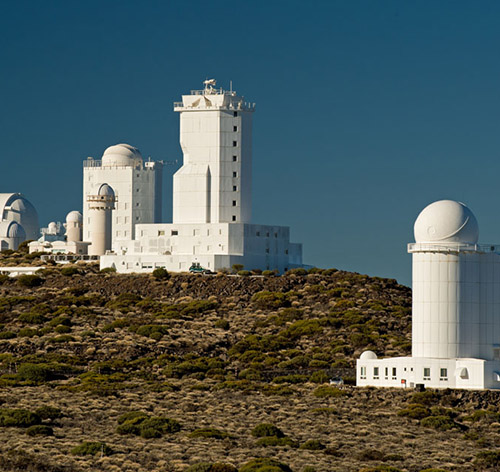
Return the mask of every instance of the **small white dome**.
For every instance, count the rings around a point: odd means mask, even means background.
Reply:
[[[473,213],[465,204],[451,200],[441,200],[428,205],[419,215],[414,224],[414,235],[416,243],[431,242],[448,242],[469,243],[473,244],[477,243],[479,236],[479,230],[477,221]]]
[[[368,350],[369,351],[365,351],[360,355],[360,359],[363,360],[370,360],[377,359],[377,355],[372,351]]]
[[[142,163],[142,155],[138,149],[128,144],[118,144],[108,147],[104,152],[102,158],[102,167],[127,167],[131,166],[134,167]]]
[[[54,222],[49,222],[48,227],[49,228],[47,228],[50,233],[53,234],[57,233],[57,224]]]
[[[108,184],[104,183],[99,187],[98,194],[100,196],[107,196],[114,197],[115,195],[114,190]]]
[[[66,222],[69,223],[81,223],[83,222],[83,218],[82,214],[78,211],[71,211],[67,214],[66,218]]]

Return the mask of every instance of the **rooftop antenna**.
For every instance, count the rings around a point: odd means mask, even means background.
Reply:
[[[232,94],[232,80],[230,80],[230,91]]]

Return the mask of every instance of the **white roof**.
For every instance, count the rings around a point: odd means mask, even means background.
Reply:
[[[132,166],[134,167],[142,163],[142,155],[138,149],[130,145],[122,143],[108,147],[104,152],[102,158],[102,167],[127,167]]]

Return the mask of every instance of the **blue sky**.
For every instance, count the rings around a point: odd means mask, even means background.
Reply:
[[[408,285],[411,280],[411,260],[405,245],[413,240],[413,223],[420,210],[435,199],[450,198],[466,202],[478,217],[482,242],[500,242],[499,194],[500,50],[500,3],[491,1],[246,1],[66,1],[0,1],[0,121],[1,155],[0,192],[22,192],[36,205],[42,224],[63,219],[68,210],[81,209],[82,160],[89,156],[99,157],[107,146],[123,141],[139,147],[146,158],[173,160],[182,158],[178,140],[178,117],[171,107],[181,94],[200,87],[203,79],[214,76],[223,87],[232,79],[234,89],[258,106],[254,116],[253,213],[255,223],[291,225],[293,240],[303,242],[305,263],[395,278]],[[165,220],[171,221],[171,177],[175,166],[166,169]]]

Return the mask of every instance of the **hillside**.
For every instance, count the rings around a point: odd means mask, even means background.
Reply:
[[[380,470],[419,471],[433,466],[448,470],[491,470],[500,459],[491,451],[500,438],[499,398],[496,392],[430,391],[420,394],[401,390],[328,386],[329,377],[340,374],[352,382],[354,361],[364,349],[373,349],[381,356],[407,355],[410,350],[411,291],[393,281],[330,269],[307,275],[291,274],[275,277],[173,275],[159,280],[150,275],[122,275],[99,272],[94,265],[45,269],[39,278],[0,279],[0,469],[43,471],[154,471],[229,472],[234,470],[272,472],[291,468],[294,472]],[[273,466],[261,467],[250,461],[264,457],[280,461]],[[84,441],[105,443],[73,450]],[[216,462],[235,465],[209,466]]]

